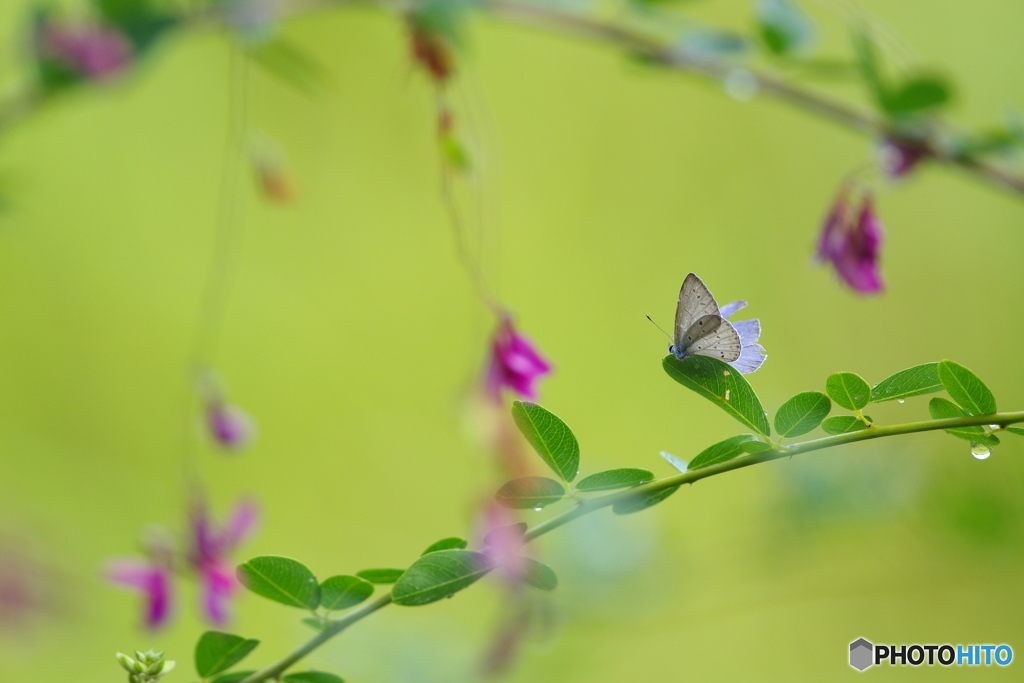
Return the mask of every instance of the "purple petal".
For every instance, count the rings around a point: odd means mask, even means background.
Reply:
[[[218,538],[219,552],[226,553],[231,552],[234,548],[253,533],[259,521],[260,513],[258,504],[251,500],[243,500],[236,505]]]
[[[488,394],[496,399],[500,398],[500,389],[506,388],[526,398],[535,398],[537,394],[536,383],[552,370],[550,363],[541,356],[530,341],[515,330],[509,317],[505,317],[501,321],[492,341],[492,352],[484,382],[484,387]]]
[[[202,589],[202,609],[208,621],[215,626],[223,626],[230,618],[231,599],[236,587],[234,575],[229,565],[222,563],[211,563],[203,568],[201,575]]]
[[[252,421],[248,415],[238,407],[216,401],[209,404],[207,411],[207,418],[211,436],[221,445],[230,450],[238,450],[250,444],[254,439],[255,431]]]
[[[124,559],[111,561],[108,566],[107,575],[113,582],[133,589],[142,593],[146,602],[144,617],[145,625],[151,630],[162,626],[170,616],[171,598],[171,576],[168,569],[137,560]]]

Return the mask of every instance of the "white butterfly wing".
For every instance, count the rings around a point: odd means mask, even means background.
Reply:
[[[727,321],[719,318],[720,324],[714,329],[700,337],[687,347],[688,354],[696,354],[714,357],[726,362],[736,361],[740,357],[742,346],[739,334],[733,326]]]
[[[714,298],[700,278],[693,273],[689,273],[682,284],[677,305],[675,320],[674,340],[677,347],[683,346],[683,337],[698,320],[710,315],[718,315],[718,306]]]

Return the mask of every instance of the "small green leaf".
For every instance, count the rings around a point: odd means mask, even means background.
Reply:
[[[613,504],[612,509],[614,514],[622,515],[634,513],[648,508],[661,502],[674,493],[679,489],[681,485],[678,485],[652,492],[645,492],[630,496]]]
[[[670,465],[681,473],[684,473],[688,471],[688,463],[680,458],[662,450],[660,454],[662,458],[666,460]]]
[[[235,665],[245,657],[258,645],[260,641],[217,631],[206,631],[199,639],[195,648],[195,667],[200,677],[205,678],[218,674]]]
[[[671,378],[714,403],[745,425],[766,436],[770,435],[770,428],[766,414],[759,400],[747,381],[736,369],[717,359],[701,355],[694,355],[681,362],[670,354],[663,361],[663,366],[666,372]]]
[[[850,372],[841,372],[830,375],[826,381],[826,394],[840,406],[849,410],[859,410],[866,406],[871,396],[871,389],[867,382],[857,374]]]
[[[457,537],[450,537],[438,541],[429,546],[422,554],[423,555],[441,550],[456,549],[463,549],[468,546],[468,542],[464,539]]]
[[[320,604],[319,586],[315,576],[306,566],[294,559],[280,556],[260,556],[251,559],[237,568],[237,575],[241,583],[251,591],[263,597],[290,606],[308,609],[316,609]]]
[[[575,436],[566,424],[551,412],[534,403],[514,401],[512,411],[513,417],[520,431],[550,468],[566,482],[570,482],[576,477],[579,466],[580,450]]]
[[[884,108],[887,96],[887,87],[882,78],[880,62],[875,46],[871,37],[864,32],[854,33],[854,48],[857,58],[857,64],[869,92],[877,105]]]
[[[754,435],[744,434],[728,438],[707,448],[690,461],[689,466],[690,471],[703,467],[728,461],[744,453],[743,444],[758,440]]]
[[[835,435],[858,431],[865,429],[869,426],[854,416],[843,415],[828,418],[822,422],[821,426],[824,431],[829,434]],[[872,421],[869,416],[865,416],[870,423]]]
[[[239,683],[257,671],[254,670],[245,670],[241,671],[237,671],[223,674],[213,679],[209,683]]]
[[[328,70],[296,45],[282,39],[277,38],[272,40],[256,44],[250,47],[248,53],[251,59],[269,74],[278,78],[283,82],[307,94],[313,94],[322,89],[328,81]]]
[[[887,94],[884,103],[884,107],[890,114],[899,115],[911,114],[938,108],[948,103],[951,98],[951,92],[947,83],[940,77],[932,75],[920,75],[907,79]]]
[[[292,673],[285,675],[282,679],[284,683],[344,683],[343,679],[333,674],[314,670],[310,670],[303,672]]]
[[[986,434],[981,426],[968,426],[944,430],[948,433],[959,438],[991,447],[1000,444],[998,437]],[[968,412],[955,403],[941,397],[934,397],[929,403],[929,413],[933,419],[943,419],[969,416]]]
[[[740,446],[743,451],[747,453],[754,454],[766,451],[771,449],[772,445],[763,441],[757,440],[755,441],[749,441],[741,443]]]
[[[406,570],[394,568],[373,568],[356,572],[357,577],[374,584],[391,584],[397,582]]]
[[[811,43],[814,37],[814,27],[807,15],[794,3],[789,0],[759,0],[756,9],[761,38],[771,53],[781,56],[787,55],[806,47]]]
[[[645,469],[631,468],[621,468],[600,472],[586,477],[577,484],[577,491],[589,492],[611,490],[630,487],[645,483],[654,479],[653,473]]]
[[[566,492],[562,485],[558,482],[544,477],[525,477],[510,481],[501,486],[496,495],[496,500],[507,507],[518,509],[538,509],[559,501],[563,498]]]
[[[938,366],[938,374],[943,386],[952,399],[971,415],[986,415],[997,411],[996,402],[992,393],[982,380],[964,366],[949,360],[942,360]]]
[[[392,592],[394,603],[398,605],[411,606],[425,605],[450,596],[456,592],[469,586],[491,570],[492,564],[486,555],[478,552],[466,550],[444,550],[422,556],[406,571],[396,584]]]
[[[1006,430],[1007,432],[1022,436],[1024,436],[1024,428],[1014,427],[1007,427]]]
[[[557,587],[558,581],[557,576],[551,567],[538,561],[528,558],[524,558],[526,563],[526,572],[523,580],[529,585],[535,588],[546,591],[552,591]]]
[[[317,631],[322,631],[326,629],[326,624],[320,620],[316,618],[312,617],[306,617],[299,621],[304,624]]]
[[[938,362],[933,362],[916,366],[897,372],[878,383],[871,391],[870,402],[880,402],[892,400],[900,400],[910,397],[936,392],[943,388],[938,375]]]
[[[320,605],[330,611],[343,610],[361,603],[373,593],[374,589],[372,583],[360,577],[348,575],[337,575],[324,580],[320,585]]]
[[[813,430],[822,422],[831,410],[831,400],[824,394],[812,391],[797,394],[783,404],[779,409],[775,417],[774,424],[776,433],[784,437],[789,437],[801,435]]]

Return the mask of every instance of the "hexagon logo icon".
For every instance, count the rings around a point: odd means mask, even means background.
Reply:
[[[850,643],[849,650],[849,665],[859,671],[863,671],[873,665],[873,644],[862,637]]]

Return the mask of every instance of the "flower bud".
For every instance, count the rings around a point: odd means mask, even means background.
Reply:
[[[116,653],[116,657],[121,666],[128,672],[131,673],[136,670],[135,669],[136,662],[130,657],[122,653]]]

